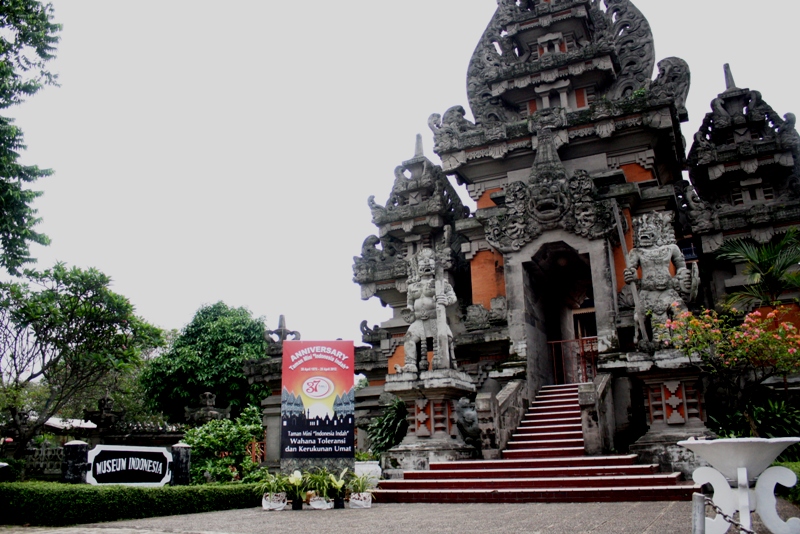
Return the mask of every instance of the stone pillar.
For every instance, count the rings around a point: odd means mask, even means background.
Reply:
[[[64,444],[64,460],[62,464],[62,474],[61,483],[86,484],[86,474],[89,468],[88,457],[89,446],[86,442],[75,440]]]
[[[280,465],[281,453],[281,395],[278,393],[266,398],[261,402],[263,418],[262,423],[266,430],[266,461],[271,466],[276,466]]]
[[[173,457],[172,470],[172,479],[170,484],[174,486],[181,485],[189,485],[191,480],[190,476],[191,446],[179,441],[179,443],[171,447]]]
[[[409,413],[409,430],[401,444],[391,449],[382,455],[384,474],[389,478],[401,476],[400,472],[406,470],[428,470],[431,462],[456,461],[473,457],[476,452],[474,448],[465,444],[458,431],[456,421],[455,405],[460,398],[471,395],[476,389],[469,376],[465,373],[451,369],[440,369],[432,371],[421,372],[418,379],[415,374],[403,373],[387,375],[385,390],[399,396],[405,403]]]

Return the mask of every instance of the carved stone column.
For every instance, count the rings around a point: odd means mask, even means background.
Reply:
[[[387,451],[382,457],[384,473],[387,477],[399,476],[402,470],[427,470],[431,462],[454,461],[473,457],[476,451],[473,447],[466,445],[460,435],[456,425],[455,405],[459,399],[475,392],[475,387],[468,374],[451,369],[439,369],[433,371],[421,372],[418,379],[410,379],[409,374],[403,373],[387,375],[385,390],[401,398],[405,403],[408,410],[409,428],[406,436],[401,444]]]

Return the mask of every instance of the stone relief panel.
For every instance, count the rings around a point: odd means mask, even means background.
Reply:
[[[539,146],[528,184],[520,181],[510,183],[505,188],[505,203],[501,214],[491,216],[483,220],[487,241],[494,247],[502,252],[517,251],[547,230],[561,228],[589,239],[613,237],[615,233],[615,221],[612,201],[598,200],[593,180],[585,170],[578,170],[569,178],[557,154],[550,129],[538,132]]]

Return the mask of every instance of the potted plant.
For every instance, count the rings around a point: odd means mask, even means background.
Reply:
[[[324,510],[332,508],[333,504],[329,501],[329,496],[331,489],[330,473],[324,468],[315,468],[305,473],[305,477],[307,481],[307,486],[314,494],[309,501],[310,506],[314,509]]]
[[[286,489],[287,485],[286,477],[280,474],[272,474],[268,473],[262,482],[258,486],[258,491],[262,493],[262,507],[264,510],[279,511],[285,508],[287,501]]]
[[[362,475],[355,475],[351,477],[348,482],[348,487],[350,490],[350,508],[371,508],[373,495],[372,494],[374,487],[372,477],[368,474]]]
[[[346,481],[345,477],[349,468],[345,468],[341,473],[338,478],[332,473],[329,474],[330,484],[330,492],[333,502],[333,509],[344,509],[344,501],[346,489]]]
[[[292,503],[292,510],[302,510],[305,493],[307,489],[307,480],[299,470],[296,470],[286,478],[286,486],[285,486],[287,497]]]

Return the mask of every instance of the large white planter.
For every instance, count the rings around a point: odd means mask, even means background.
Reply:
[[[382,474],[382,470],[378,461],[356,461],[354,469],[355,475],[358,476],[368,475],[370,482],[372,488],[378,487],[377,486]]]
[[[788,446],[800,442],[800,438],[734,438],[711,440],[689,440],[678,442],[711,464],[714,468],[702,467],[694,471],[693,480],[699,484],[710,484],[714,492],[712,500],[725,514],[731,516],[738,510],[740,523],[746,528],[751,529],[750,511],[756,511],[767,528],[775,534],[800,534],[800,519],[794,517],[784,523],[776,513],[774,491],[777,483],[790,488],[796,483],[798,477],[790,470],[780,466],[768,467]],[[730,526],[720,514],[713,518],[705,518],[706,534],[723,534],[728,531]],[[750,489],[751,482],[758,479],[754,490]]]

